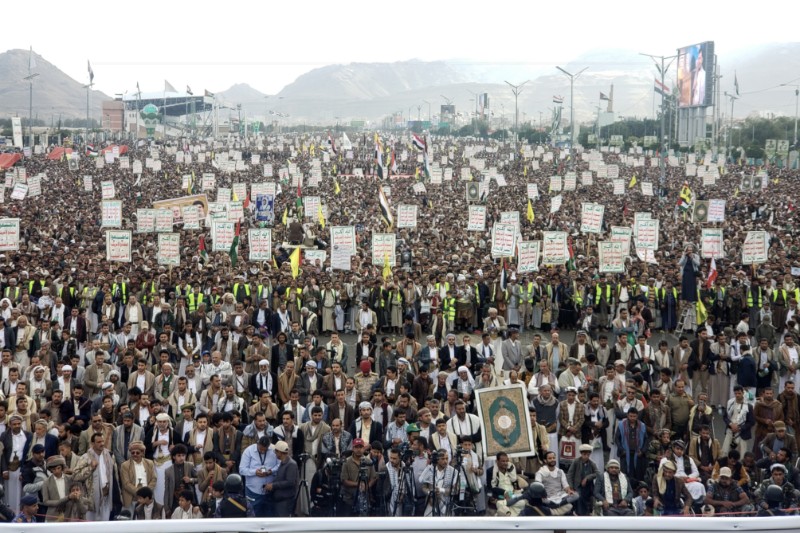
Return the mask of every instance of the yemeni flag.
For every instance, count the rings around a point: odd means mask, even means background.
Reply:
[[[199,250],[200,260],[204,263],[208,263],[208,255],[206,249],[205,239],[205,235],[201,235],[199,241]]]
[[[412,145],[417,149],[423,152],[427,152],[427,144],[423,138],[416,134],[412,134]]]
[[[659,79],[654,79],[654,90],[656,93],[666,97],[670,97],[670,89],[666,85],[661,83]]]
[[[237,222],[235,232],[235,236],[232,243],[229,253],[231,260],[232,267],[236,267],[238,260],[238,250],[240,231],[240,222]]]
[[[328,145],[330,150],[333,154],[337,154],[337,148],[336,150],[335,142],[330,132],[328,132]]]
[[[712,258],[710,266],[710,270],[706,282],[706,288],[710,288],[713,284],[717,277],[718,273],[716,266],[715,260],[716,259]]]

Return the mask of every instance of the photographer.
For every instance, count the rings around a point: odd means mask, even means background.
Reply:
[[[364,497],[368,497],[369,489],[374,486],[377,480],[377,475],[369,460],[364,457],[365,447],[364,439],[358,438],[353,440],[353,448],[352,455],[345,462],[342,468],[341,478],[342,480],[342,499],[344,503],[344,509],[353,511],[353,516],[359,515],[359,509],[354,509],[356,497],[361,493]],[[366,487],[360,486],[363,482],[366,482]]]
[[[266,493],[265,486],[274,480],[274,473],[278,468],[280,463],[271,445],[270,438],[266,435],[259,438],[258,442],[247,447],[243,452],[238,472],[245,478],[245,494],[252,504],[256,517],[262,517],[275,516],[271,494]]]
[[[311,516],[323,517],[340,515],[341,473],[344,460],[337,456],[327,457],[325,465],[321,469],[317,471],[312,479],[310,487],[310,495],[312,506]]]
[[[726,428],[725,436],[722,446],[721,453],[726,456],[732,448],[738,449],[742,453],[749,451],[752,439],[752,429],[755,423],[754,415],[752,406],[746,400],[744,394],[744,388],[740,385],[734,386],[734,397],[728,401],[723,417]]]
[[[424,516],[445,516],[449,502],[453,483],[455,479],[456,473],[455,469],[449,465],[450,459],[449,455],[446,450],[441,449],[431,454],[431,464],[425,469],[420,477],[423,486],[422,489],[427,498],[427,505],[424,512]]]

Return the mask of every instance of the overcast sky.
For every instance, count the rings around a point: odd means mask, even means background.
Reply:
[[[0,40],[0,49],[30,48],[80,82],[87,80],[87,58],[93,65],[96,88],[110,95],[135,90],[137,80],[143,91],[163,91],[165,78],[180,92],[189,84],[196,95],[204,89],[217,93],[240,81],[272,95],[310,69],[332,63],[401,61],[410,59],[433,60],[464,58],[478,62],[562,64],[593,48],[624,48],[667,56],[682,46],[713,39],[721,63],[724,55],[756,44],[795,40],[797,3],[773,1],[742,10],[734,4],[698,1],[657,4],[628,0],[564,2],[495,0],[484,2],[442,1],[389,3],[363,0],[266,2],[231,0],[210,3],[139,0],[131,3],[91,4],[60,8],[41,5],[48,12],[4,25]]]

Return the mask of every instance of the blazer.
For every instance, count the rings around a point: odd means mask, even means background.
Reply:
[[[145,395],[152,396],[154,388],[155,380],[155,376],[151,371],[146,371],[145,376],[145,390],[141,391]],[[129,376],[128,381],[128,389],[135,387],[137,384],[137,380],[138,372],[134,372]]]
[[[129,459],[121,464],[119,468],[120,481],[123,505],[128,508],[135,500],[138,484],[135,467],[133,459]],[[144,467],[147,478],[147,485],[151,490],[155,490],[157,480],[154,462],[150,459],[143,458]]]
[[[112,434],[112,443],[111,452],[118,466],[120,466],[130,458],[126,456],[126,451],[124,448],[124,426],[120,425],[115,428]],[[142,441],[144,440],[144,429],[135,422],[131,427],[129,442]]]
[[[349,428],[356,416],[355,410],[349,403],[345,403],[344,414],[342,421],[342,428]],[[327,422],[330,426],[334,418],[341,418],[339,415],[339,409],[335,401],[328,404],[327,415]]]
[[[275,476],[272,485],[272,499],[277,502],[289,500],[294,498],[297,491],[298,479],[298,465],[292,458],[288,458],[286,462],[281,463]]]
[[[76,317],[69,315],[64,320],[64,324],[63,331],[70,331],[73,320],[76,321],[76,337],[79,343],[85,343],[87,340],[87,331],[86,322],[85,318],[80,316]]]
[[[569,413],[568,402],[565,400],[559,403],[558,415],[559,425],[558,433],[559,437],[565,436],[569,425]],[[585,405],[576,399],[572,426],[576,428],[576,430],[573,435],[574,437],[579,438],[584,419],[585,411]]]

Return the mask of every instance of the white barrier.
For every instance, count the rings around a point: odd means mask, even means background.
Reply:
[[[374,532],[378,533],[451,532],[490,533],[500,531],[523,531],[527,533],[577,533],[662,531],[699,532],[706,533],[740,531],[800,532],[800,516],[759,518],[755,517],[729,518],[701,517],[570,517],[514,518],[475,517],[453,518],[352,518],[226,519],[170,520],[144,523],[140,521],[94,522],[43,524],[0,524],[0,533],[53,532],[58,533],[141,533],[152,528],[154,533],[214,533],[223,532],[260,533],[295,533]]]

